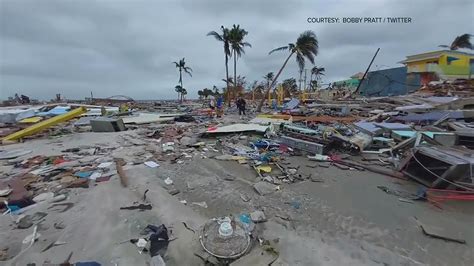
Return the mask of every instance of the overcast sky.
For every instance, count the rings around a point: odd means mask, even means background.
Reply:
[[[288,54],[284,52],[267,55],[271,49],[294,42],[300,33],[306,30],[313,30],[317,35],[320,47],[315,65],[326,67],[325,83],[343,79],[366,68],[377,47],[381,48],[373,69],[400,66],[399,62],[407,55],[436,50],[438,44],[449,44],[457,35],[474,32],[474,0],[380,0],[350,1],[240,0],[236,1],[214,0],[167,0],[163,1],[141,0],[0,0],[0,98],[5,99],[16,92],[40,99],[52,99],[57,92],[70,99],[82,99],[89,96],[91,90],[95,97],[106,97],[114,95],[126,95],[136,99],[168,99],[177,97],[173,89],[178,80],[178,72],[172,63],[185,56],[187,65],[193,68],[193,77],[184,76],[184,86],[192,97],[196,97],[199,89],[225,86],[221,79],[225,77],[223,48],[221,43],[205,35],[212,30],[219,30],[221,25],[239,24],[249,32],[247,39],[252,45],[238,62],[237,71],[251,82],[272,71],[276,73]],[[307,23],[307,17],[412,17],[412,22],[408,24],[349,24]],[[293,58],[279,79],[298,76],[298,69]]]

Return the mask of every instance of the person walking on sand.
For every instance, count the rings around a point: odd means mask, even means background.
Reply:
[[[217,99],[216,108],[217,106],[216,110],[218,119],[219,118],[222,117],[223,113],[223,110],[224,100],[222,95],[219,95]]]
[[[244,115],[245,117],[246,113],[245,115],[246,104],[245,100],[241,97],[239,97],[239,98],[236,102],[237,107],[239,111],[240,120],[241,118],[242,120],[242,115]]]

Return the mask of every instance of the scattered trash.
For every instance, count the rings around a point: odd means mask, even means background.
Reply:
[[[145,165],[151,168],[155,168],[160,166],[159,164],[153,161],[148,161],[143,163],[145,164]]]
[[[152,205],[150,204],[138,204],[140,205],[136,205],[124,207],[120,207],[121,210],[135,210],[137,209],[142,211],[145,210],[150,210],[152,209]]]
[[[199,206],[203,208],[208,208],[208,207],[207,203],[203,201],[204,202],[192,202],[191,204]]]
[[[168,176],[164,181],[164,182],[166,185],[170,185],[174,183],[173,182]]]
[[[258,210],[251,213],[250,214],[250,215],[252,222],[256,223],[265,222],[266,220],[266,218],[264,212]]]
[[[23,156],[32,152],[33,151],[29,150],[16,149],[14,150],[4,151],[0,151],[0,160],[14,159],[15,158]]]
[[[444,230],[443,228],[431,226],[424,224],[415,218],[416,222],[418,223],[424,234],[431,237],[440,239],[452,242],[456,242],[462,244],[466,244],[465,240],[461,238],[461,234],[459,234],[459,239],[458,236],[453,236],[447,231],[451,231],[455,228],[451,228],[448,230]]]
[[[234,259],[239,257],[246,253],[250,246],[250,238],[248,232],[239,221],[234,221],[229,217],[220,217],[209,220],[203,227],[199,235],[201,245],[205,251],[215,257],[225,259]]]
[[[101,163],[96,167],[101,168],[107,168],[109,167],[114,163],[110,162],[105,162]]]
[[[9,195],[13,190],[14,189],[8,188],[6,189],[1,189],[0,192],[0,197],[4,197]]]
[[[253,187],[258,194],[262,196],[264,196],[272,193],[276,191],[277,190],[277,186],[270,184],[271,183],[260,181],[262,182],[257,182]]]
[[[43,193],[38,195],[33,198],[33,201],[36,202],[49,201],[53,199],[54,197],[54,193],[52,192],[45,192],[47,193]]]
[[[35,241],[41,237],[41,234],[37,232],[37,226],[34,227],[34,232],[31,234],[25,237],[22,242],[24,244],[31,244],[35,242]]]

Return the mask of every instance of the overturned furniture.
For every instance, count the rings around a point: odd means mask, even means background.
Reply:
[[[410,150],[408,155],[400,164],[399,169],[406,175],[431,188],[447,188],[451,185],[455,186],[456,182],[472,183],[474,168],[474,155],[471,150],[460,147],[428,146],[420,146]]]

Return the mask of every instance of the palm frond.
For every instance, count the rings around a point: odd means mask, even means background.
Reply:
[[[286,50],[289,50],[289,46],[283,46],[278,48],[277,48],[270,51],[269,54],[272,54],[274,52]]]
[[[208,33],[207,32],[207,36],[213,36],[216,40],[221,41],[223,42],[224,40],[223,36],[216,32],[217,31],[212,31]]]
[[[453,50],[458,50],[456,49],[462,48],[473,49],[473,45],[471,44],[470,39],[471,35],[469,34],[462,34],[464,35],[457,36],[451,45],[450,49]]]
[[[252,45],[251,44],[247,42],[243,42],[241,45],[244,47],[252,47]]]
[[[191,75],[192,69],[189,67],[185,67],[183,68],[184,72],[188,74],[192,77],[192,73]]]

